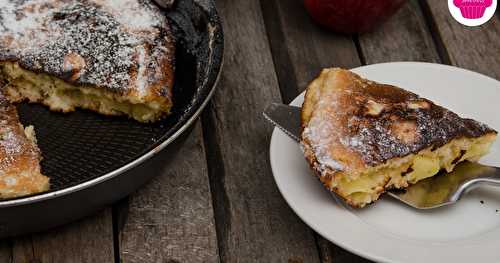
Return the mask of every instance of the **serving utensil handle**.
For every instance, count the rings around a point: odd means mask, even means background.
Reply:
[[[496,186],[500,187],[500,168],[496,167],[486,166],[478,164],[475,164],[477,170],[476,171],[481,173],[481,175],[476,177],[471,178],[471,179],[464,182],[455,193],[453,199],[459,200],[460,196],[477,187],[483,185],[487,185]]]
[[[486,184],[496,186],[500,186],[500,168],[496,167],[491,167],[489,168],[493,168],[491,173],[486,174],[483,176],[477,178],[477,183],[475,184]]]

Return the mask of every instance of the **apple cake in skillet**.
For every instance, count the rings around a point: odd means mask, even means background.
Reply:
[[[174,47],[172,34],[165,14],[150,1],[132,0],[31,0],[23,1],[7,0],[0,2],[0,75],[8,81],[5,90],[6,95],[12,102],[25,100],[46,104],[51,110],[67,112],[80,108],[88,109],[107,115],[126,115],[141,122],[150,122],[155,121],[169,113],[172,105],[172,89],[174,74]]]
[[[394,188],[404,188],[418,181],[435,175],[441,170],[452,171],[457,163],[466,160],[475,161],[488,152],[498,133],[489,127],[474,120],[461,118],[456,114],[418,95],[394,86],[381,84],[364,79],[348,70],[338,69],[326,69],[308,86],[302,110],[302,126],[301,143],[306,159],[317,176],[327,189],[336,193],[352,206],[362,207],[378,199],[384,191]]]
[[[37,193],[49,189],[49,180],[39,172],[41,156],[36,144],[33,127],[23,128],[18,119],[16,108],[9,103],[24,101],[44,104],[54,111],[69,112],[79,108],[91,110],[106,115],[124,115],[141,122],[154,122],[169,114],[172,106],[172,90],[174,78],[174,39],[165,13],[150,0],[2,0],[0,4],[0,191],[0,199],[15,197]]]

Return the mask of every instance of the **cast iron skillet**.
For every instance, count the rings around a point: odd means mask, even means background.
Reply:
[[[165,11],[172,25],[176,42],[174,100],[173,113],[163,121],[153,124],[142,124],[125,118],[108,117],[81,110],[69,114],[55,113],[42,106],[22,104],[18,108],[22,123],[26,125],[34,125],[37,133],[38,143],[43,155],[42,168],[44,174],[51,178],[51,191],[42,194],[0,202],[0,237],[12,236],[42,230],[69,222],[94,212],[126,196],[157,174],[153,167],[155,162],[168,162],[182,143],[181,134],[185,133],[206,105],[214,90],[221,69],[223,56],[223,34],[221,25],[213,0],[178,0],[170,11]],[[154,155],[168,146],[168,153],[160,158]]]

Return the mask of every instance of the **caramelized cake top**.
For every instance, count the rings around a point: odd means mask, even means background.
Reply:
[[[375,166],[394,158],[401,157],[414,153],[429,147],[440,147],[454,139],[462,137],[472,138],[479,137],[488,133],[497,133],[492,128],[473,120],[461,118],[456,114],[428,100],[410,92],[394,86],[381,84],[372,81],[366,80],[347,70],[337,69],[325,69],[316,80],[311,83],[307,91],[302,112],[302,145],[314,158],[319,168],[341,171],[354,171],[369,166]]]
[[[170,97],[173,80],[173,64],[174,50],[173,41],[169,25],[164,13],[149,0],[6,0],[0,2],[0,61],[17,61],[22,68],[36,72],[43,72],[60,78],[70,83],[97,86],[115,93],[134,96],[140,100],[145,97],[152,96]]]

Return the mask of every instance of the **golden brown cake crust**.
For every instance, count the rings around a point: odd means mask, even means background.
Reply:
[[[130,97],[139,102],[146,102],[153,99],[164,104],[171,104],[171,93],[174,75],[174,47],[172,34],[167,20],[163,12],[150,1],[132,0],[115,1],[99,0],[6,0],[0,2],[0,61],[13,61],[29,71],[46,73],[64,80],[69,83],[95,87],[123,96]]]
[[[333,176],[337,170],[350,174],[355,174],[364,168],[384,163],[391,159],[408,155],[430,147],[438,148],[456,138],[476,138],[490,133],[497,134],[494,130],[485,125],[470,119],[461,118],[454,113],[429,101],[403,89],[366,80],[347,70],[339,69],[325,69],[308,87],[302,110],[302,145],[307,160],[318,175]],[[329,181],[327,177],[321,181]]]
[[[33,194],[48,190],[49,186],[49,179],[41,174],[40,169],[40,165],[41,155],[36,143],[28,138],[19,120],[16,108],[5,98],[0,91],[0,199],[10,198]]]

